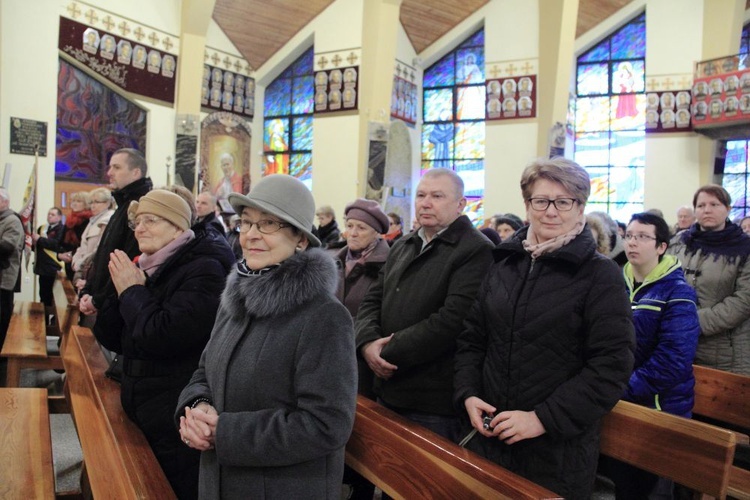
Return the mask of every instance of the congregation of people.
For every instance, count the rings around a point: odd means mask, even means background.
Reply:
[[[72,194],[68,213],[55,206],[32,237],[40,292],[49,320],[54,319],[52,285],[61,271],[76,285],[83,325],[90,327],[111,363],[108,375],[120,383],[122,409],[142,431],[178,498],[373,498],[374,485],[344,464],[344,449],[353,427],[358,394],[566,498],[591,498],[597,473],[613,480],[617,498],[672,497],[673,483],[624,463],[599,457],[600,421],[620,399],[687,418],[693,416],[693,363],[750,376],[750,217],[731,222],[731,198],[723,187],[711,184],[698,188],[691,203],[677,209],[677,226],[670,228],[658,209],[633,214],[629,221],[616,221],[604,212],[585,212],[592,185],[585,169],[565,158],[534,160],[519,179],[526,214],[498,213],[477,229],[466,214],[463,179],[451,169],[426,170],[415,189],[414,224],[406,228],[407,214],[387,213],[377,201],[359,198],[346,205],[340,226],[332,206],[316,206],[310,190],[296,178],[279,174],[263,177],[246,193],[233,192],[227,196],[234,213],[222,213],[215,192],[193,193],[178,186],[153,187],[143,154],[130,148],[113,152],[108,169],[110,187]],[[4,340],[19,285],[24,232],[20,219],[9,207],[10,194],[0,187],[0,346]]]

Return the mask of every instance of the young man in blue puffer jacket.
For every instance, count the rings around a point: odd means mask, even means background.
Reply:
[[[632,216],[625,235],[625,250],[628,260],[623,269],[632,306],[637,343],[634,370],[622,399],[658,410],[689,418],[692,414],[695,381],[692,366],[700,333],[696,292],[685,280],[680,262],[673,255],[665,255],[669,242],[669,227],[661,217],[650,213],[640,213]],[[665,494],[671,498],[672,482],[620,462],[605,460],[601,471],[615,482],[616,499],[645,498],[651,494]]]

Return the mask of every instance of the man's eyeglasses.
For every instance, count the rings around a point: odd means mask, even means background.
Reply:
[[[543,198],[531,198],[528,200],[533,210],[539,211],[546,211],[551,203],[558,211],[565,212],[572,210],[573,207],[577,200],[573,198],[559,198],[554,200]]]
[[[648,235],[639,233],[637,234],[626,233],[623,238],[627,241],[635,240],[637,242],[643,242],[651,240],[655,240],[658,238]]]
[[[146,229],[151,229],[156,223],[165,219],[160,217],[154,216],[143,216],[138,218],[128,221],[128,226],[131,230],[135,231],[138,225],[142,225]]]
[[[256,222],[251,221],[248,219],[240,219],[240,233],[246,233],[250,231],[253,225],[255,225],[260,233],[265,234],[271,234],[276,232],[285,227],[291,227],[291,224],[277,221],[270,219],[262,219]]]

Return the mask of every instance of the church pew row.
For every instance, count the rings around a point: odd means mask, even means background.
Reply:
[[[38,302],[16,302],[7,333],[0,355],[8,359],[6,382],[7,387],[18,387],[20,380],[20,373],[22,369],[63,369],[63,363],[59,356],[47,355],[46,317],[44,305]]]
[[[647,408],[621,400],[603,420],[601,434],[600,450],[601,454],[617,459],[679,483],[694,491],[723,499],[727,494],[730,474],[737,441],[736,433],[722,428]]]
[[[713,421],[726,423],[730,427],[736,427],[747,431],[750,427],[750,377],[744,376],[699,365],[693,365],[695,380],[695,403],[693,412],[696,416],[709,418]],[[735,498],[750,500],[750,471],[733,466],[730,473],[728,493]],[[738,443],[748,445],[748,438],[746,434],[737,433]]]
[[[84,498],[151,499],[172,499],[176,498],[144,435],[124,412],[121,406],[119,385],[105,376],[108,364],[90,330],[79,326],[72,326],[63,356],[67,377],[67,388],[72,415],[78,434],[83,454],[84,470],[82,481],[82,490]]]
[[[0,498],[55,499],[55,491],[50,424],[47,403],[47,391],[42,388],[0,388],[0,465]]]
[[[457,445],[406,419],[368,399],[358,396],[356,417],[353,432],[346,447],[346,463],[393,498],[399,498],[526,499],[559,498],[559,496]]]
[[[460,447],[360,396],[357,402],[357,414],[353,432],[346,449],[346,463],[394,498],[556,498],[555,493],[546,490]],[[601,453],[674,480],[695,491],[719,498],[726,496],[736,441],[735,433],[711,425],[678,417],[622,401],[603,419]]]

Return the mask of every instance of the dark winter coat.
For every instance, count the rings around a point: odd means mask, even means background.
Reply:
[[[82,293],[91,295],[95,306],[100,309],[105,306],[104,302],[108,299],[116,299],[116,292],[111,280],[108,268],[111,253],[116,249],[123,250],[131,259],[140,253],[133,231],[128,226],[128,216],[127,211],[131,201],[137,201],[152,189],[152,181],[148,178],[141,178],[119,190],[112,193],[117,203],[117,208],[105,229],[94,257],[90,272],[87,276],[87,284]]]
[[[221,235],[222,236],[226,237],[226,232],[224,227],[217,217],[215,213],[209,213],[208,215],[204,216],[201,220],[196,222],[193,226],[194,229],[198,229],[202,227],[208,230],[212,230]]]
[[[337,221],[333,220],[330,223],[324,226],[319,226],[315,232],[315,235],[320,239],[321,243],[324,248],[339,241],[340,237],[340,231],[338,227]]]
[[[356,318],[359,307],[370,286],[377,280],[379,272],[385,264],[390,248],[386,240],[380,239],[374,249],[365,259],[364,265],[356,264],[352,269],[349,276],[345,276],[346,260],[348,246],[343,248],[336,256],[339,273],[338,288],[336,294],[337,298],[343,303],[352,316],[352,318]],[[373,390],[374,374],[362,357],[358,355],[358,392],[371,399],[376,399]]]
[[[193,488],[197,488],[197,469],[199,453],[183,445],[172,419],[179,394],[189,381],[210,335],[219,305],[219,298],[227,276],[234,263],[233,255],[224,239],[206,232],[200,232],[166,261],[147,281],[145,286],[138,285],[127,288],[116,301],[107,301],[106,306],[99,311],[94,331],[95,336],[104,347],[121,354],[123,360],[123,377],[121,383],[121,402],[126,413],[143,431],[175,490],[180,491],[179,481],[190,482],[181,475],[193,466]]]
[[[621,272],[615,263],[597,253],[591,232],[584,231],[568,244],[533,261],[521,244],[529,228],[522,228],[494,250],[495,263],[489,271],[458,340],[455,380],[455,403],[462,410],[467,397],[476,396],[501,410],[535,411],[546,431],[543,435],[508,445],[497,439],[476,435],[467,446],[495,462],[567,498],[589,498],[594,482],[599,446],[599,421],[615,404],[623,393],[633,366],[634,335],[630,306]]]
[[[215,449],[201,453],[200,497],[207,499],[283,499],[340,499],[344,461],[344,447],[352,430],[356,401],[356,379],[352,324],[349,312],[335,299],[336,271],[334,261],[321,250],[309,250],[285,260],[280,267],[260,275],[241,276],[236,271],[229,276],[211,338],[201,358],[200,365],[178,400],[175,422],[197,398],[208,398],[219,413],[215,436]]]
[[[46,228],[46,236],[42,236],[36,241],[35,245],[36,255],[35,253],[34,273],[40,276],[56,276],[58,272],[62,269],[62,263],[57,258],[57,253],[65,251],[62,243],[65,232],[65,227],[61,222],[51,227]],[[38,234],[43,234],[44,226],[40,226],[37,231]]]
[[[0,265],[0,289],[5,290],[14,290],[17,282],[21,267],[21,261],[25,238],[23,226],[17,214],[9,208],[0,212],[0,259],[2,263]]]
[[[375,392],[389,405],[397,408],[450,416],[457,415],[452,404],[453,386],[453,364],[457,338],[467,313],[491,262],[492,243],[473,226],[467,216],[460,216],[441,233],[435,236],[425,250],[421,251],[423,242],[416,231],[395,242],[383,269],[360,305],[356,323],[356,340],[358,352],[366,343],[395,334],[381,352],[383,358],[399,368],[389,380],[375,379]]]
[[[665,255],[662,260],[638,288],[634,290],[634,277],[629,263],[625,265],[624,274],[632,304],[637,345],[633,372],[623,399],[645,406],[689,418],[692,414],[695,381],[692,366],[700,333],[695,290],[687,284],[679,261],[673,255]]]

